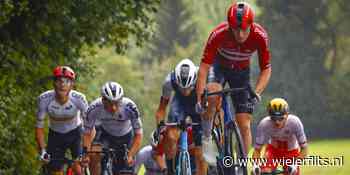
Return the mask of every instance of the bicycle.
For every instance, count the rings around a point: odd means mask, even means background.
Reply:
[[[113,163],[118,162],[123,164],[126,165],[127,158],[128,152],[128,148],[126,144],[124,144],[119,148],[117,149],[102,147],[102,151],[90,151],[86,153],[97,153],[104,154],[102,159],[101,162],[101,175],[113,175]],[[126,174],[133,174],[133,170],[123,170],[117,173]],[[117,155],[124,155],[121,157],[117,157]]]
[[[218,175],[229,175],[233,174],[236,175],[240,174],[247,175],[248,173],[246,164],[245,166],[240,165],[240,160],[246,159],[247,157],[242,138],[238,125],[231,116],[233,116],[228,102],[227,96],[234,93],[248,89],[254,100],[251,105],[257,104],[257,98],[255,94],[252,90],[250,86],[246,87],[240,88],[231,88],[209,93],[205,89],[203,96],[203,102],[207,105],[208,97],[214,95],[222,95],[222,107],[224,114],[224,119],[223,124],[218,110],[214,115],[212,126],[212,138],[214,139],[217,149],[219,153],[216,157],[216,167]],[[223,161],[227,161],[225,160],[229,157],[231,162],[230,166],[225,166]],[[203,107],[207,107],[205,104]]]
[[[176,175],[191,175],[192,173],[191,162],[190,155],[188,149],[188,137],[187,128],[192,126],[195,125],[201,125],[198,123],[193,123],[190,118],[191,117],[186,117],[185,119],[179,122],[167,123],[165,123],[165,126],[175,126],[179,128],[181,132],[180,134],[179,145],[179,152],[176,163],[175,172]]]
[[[65,174],[66,175],[73,175],[75,174],[73,170],[73,165],[75,161],[76,160],[73,160],[69,159],[65,157],[62,159],[49,159],[49,161],[59,161],[66,165]],[[51,173],[49,169],[48,164],[44,164],[42,167],[41,171],[41,175],[51,175]],[[82,167],[82,174],[85,175],[90,175],[90,171],[88,167]]]

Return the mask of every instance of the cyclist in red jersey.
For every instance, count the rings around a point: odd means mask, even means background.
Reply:
[[[196,85],[196,89],[198,101],[196,105],[196,110],[204,112],[201,102],[201,95],[203,94],[207,79],[208,71],[209,73],[208,83],[219,83],[223,86],[227,81],[231,88],[250,87],[250,64],[252,54],[257,51],[259,59],[260,73],[255,86],[254,95],[249,90],[241,91],[231,95],[232,100],[235,110],[235,118],[241,131],[245,147],[247,152],[252,142],[251,131],[251,121],[254,104],[254,97],[258,97],[259,102],[262,93],[269,81],[271,74],[270,54],[268,46],[268,37],[266,32],[262,26],[254,22],[254,12],[249,4],[245,2],[238,2],[231,5],[228,11],[228,17],[226,21],[218,25],[211,33],[205,47],[199,70],[198,80]],[[203,131],[205,137],[210,141],[210,131]]]
[[[180,132],[182,131],[178,130],[175,126],[164,126],[160,132],[160,136],[158,141],[157,137],[158,137],[154,130],[152,134],[151,135],[151,142],[153,146],[154,144],[154,154],[155,152],[154,158],[157,163],[160,167],[168,169],[167,170],[167,174],[170,175],[175,174],[175,170],[176,166],[175,164],[176,160],[175,159],[177,154],[179,150],[178,145],[179,147]],[[187,128],[188,142],[188,149],[189,153],[191,156],[191,163],[192,173],[195,174],[193,165],[195,164],[193,159],[192,159],[195,155],[195,141],[193,138],[193,129],[194,128],[191,127]],[[174,143],[170,140],[177,140],[177,144],[172,144]],[[198,168],[200,167],[196,167],[197,171],[199,171]],[[168,161],[164,161],[164,157],[166,160]]]

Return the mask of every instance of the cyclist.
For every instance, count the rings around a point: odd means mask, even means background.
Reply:
[[[51,174],[63,174],[63,163],[62,161],[65,155],[66,150],[69,148],[73,159],[77,159],[80,155],[82,150],[81,143],[82,119],[88,107],[88,104],[84,94],[77,91],[73,90],[75,78],[76,76],[73,70],[67,66],[58,66],[53,70],[54,84],[53,82],[54,90],[49,90],[41,94],[38,98],[38,107],[36,127],[35,131],[37,145],[40,151],[40,159],[46,162],[49,162],[48,166],[50,170]],[[49,116],[49,128],[47,148],[45,146],[44,137],[44,121],[46,114]],[[81,169],[79,163],[76,161],[73,166],[73,168],[76,174],[81,174]]]
[[[91,144],[93,137],[93,133],[96,121],[99,120],[101,128],[100,142],[102,143],[104,147],[112,148],[116,150],[116,158],[123,158],[126,153],[122,153],[119,151],[124,143],[128,146],[127,160],[119,161],[114,161],[112,169],[114,175],[119,174],[132,174],[134,170],[133,169],[134,157],[140,148],[143,134],[142,128],[142,124],[139,111],[135,103],[130,99],[124,96],[124,92],[122,86],[115,82],[106,82],[101,89],[101,97],[92,102],[87,111],[86,118],[84,125],[84,133],[83,146],[84,152],[90,152]],[[83,162],[89,162],[89,156],[85,155],[83,158]],[[93,155],[98,157],[93,160],[101,160],[98,153]],[[100,170],[94,170],[93,174],[99,174]],[[94,162],[94,164],[98,164],[100,162]]]
[[[253,159],[259,159],[261,156],[261,151],[263,146],[267,144],[265,154],[267,160],[267,164],[262,166],[261,167],[261,172],[270,172],[276,169],[277,165],[273,163],[273,159],[278,160],[285,160],[290,159],[290,162],[298,158],[302,159],[306,157],[308,152],[307,145],[307,140],[302,123],[298,117],[294,115],[289,113],[289,108],[288,104],[284,99],[280,98],[274,98],[269,102],[267,110],[269,115],[261,120],[257,128],[257,133],[254,153],[253,154]],[[288,166],[292,167],[291,174],[295,175],[300,173],[300,169],[294,164],[289,165],[285,162],[283,163],[285,171]],[[260,169],[256,164],[254,168]]]
[[[138,173],[142,165],[144,165],[145,171],[145,175],[161,175],[166,174],[167,167],[166,164],[165,158],[165,154],[161,153],[156,149],[160,147],[160,145],[164,143],[159,144],[155,137],[157,137],[155,133],[156,132],[152,132],[150,140],[150,144],[145,146],[137,153],[135,161],[135,169],[136,174]],[[162,138],[159,140],[163,140],[163,136]]]
[[[262,26],[254,22],[254,11],[248,3],[244,2],[238,2],[231,5],[227,14],[227,21],[220,24],[212,31],[206,44],[198,73],[198,79],[196,87],[197,99],[197,108],[203,110],[201,103],[201,96],[205,88],[209,70],[212,69],[212,74],[209,74],[208,82],[218,82],[223,85],[228,82],[231,88],[249,87],[250,77],[250,65],[252,54],[257,50],[259,59],[260,73],[255,86],[255,94],[251,94],[249,90],[242,91],[231,95],[235,110],[235,118],[241,131],[246,152],[247,152],[252,141],[250,128],[253,109],[254,104],[253,97],[257,97],[258,102],[260,100],[260,96],[267,85],[270,78],[271,73],[270,54],[268,46],[268,37],[266,32]]]
[[[168,122],[179,122],[189,115],[194,123],[201,123],[201,116],[196,112],[195,107],[197,100],[195,90],[195,83],[197,79],[197,73],[198,67],[189,59],[183,59],[176,65],[175,70],[171,72],[167,75],[162,87],[162,94],[159,106],[156,112],[156,119],[158,124],[157,129],[157,133],[164,125],[164,119],[166,111],[167,106],[171,97],[173,91],[175,92],[171,102],[170,110],[168,116]],[[194,158],[195,156],[195,162],[197,169],[197,174],[206,174],[207,166],[203,158],[202,150],[201,146],[202,129],[201,125],[193,125],[193,138],[195,145]],[[172,153],[176,153],[176,145],[178,137],[175,137],[177,128],[174,128],[169,130],[166,137],[169,138],[169,142],[166,143],[172,147]],[[174,158],[174,154],[169,154],[173,156],[166,157],[169,159]],[[173,160],[167,160],[169,164]]]

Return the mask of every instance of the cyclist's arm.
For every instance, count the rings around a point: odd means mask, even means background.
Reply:
[[[208,64],[202,61],[200,65],[198,73],[198,77],[196,87],[197,101],[200,102],[201,102],[201,96],[203,93],[206,86],[207,76],[210,68],[210,64]]]
[[[271,75],[271,55],[269,49],[269,41],[267,33],[265,31],[261,31],[259,34],[259,37],[257,37],[258,50],[259,64],[260,70],[261,70],[257,80],[256,85],[255,91],[260,95],[264,90],[268,83]]]
[[[40,128],[36,127],[35,130],[36,141],[38,146],[38,150],[46,149],[44,148],[46,147],[45,144],[44,139],[45,135],[44,132],[44,128]]]
[[[255,89],[255,92],[260,95],[261,93],[262,95],[262,93],[266,87],[270,79],[271,75],[271,67],[267,68],[261,71],[258,77]]]
[[[40,151],[46,147],[45,144],[45,131],[44,133],[45,117],[47,112],[46,109],[47,109],[44,101],[42,98],[42,96],[39,96],[38,101],[37,99],[38,109],[36,116],[36,120],[35,135],[36,141],[38,148],[39,152]]]
[[[308,148],[306,135],[305,134],[303,125],[299,118],[296,118],[296,125],[295,127],[296,137],[298,141],[298,143],[300,147],[300,154],[299,158],[305,158],[307,156],[308,152]]]
[[[81,94],[80,103],[78,104],[81,112],[81,118],[84,120],[86,117],[86,113],[88,109],[89,106],[87,101],[85,95]]]
[[[166,109],[168,104],[173,90],[174,90],[171,81],[171,74],[173,73],[169,73],[166,77],[163,83],[162,88],[162,94],[160,99],[160,103],[156,112],[156,120],[157,124],[161,123],[159,122],[165,119],[164,118],[166,114]]]
[[[300,150],[300,154],[299,158],[303,159],[307,157],[308,153],[308,148],[306,145],[305,147],[301,147]]]
[[[127,109],[129,117],[130,115],[131,124],[135,134],[133,140],[131,147],[128,154],[129,157],[134,157],[137,153],[141,147],[142,140],[143,136],[143,131],[141,119],[139,110],[134,102],[131,102],[127,104]]]
[[[128,154],[128,156],[133,157],[137,154],[138,151],[141,147],[142,139],[143,135],[142,132],[140,133],[135,133],[133,140],[133,142]]]
[[[95,128],[92,129],[92,130],[85,132],[84,131],[83,140],[83,148],[86,148],[88,152],[89,151],[90,151],[91,144],[94,138],[96,130],[95,132]]]
[[[160,103],[156,112],[156,120],[158,125],[160,122],[160,121],[164,120],[165,115],[166,113],[166,109],[169,102],[169,98],[165,97],[162,96],[160,100]]]
[[[83,148],[87,148],[87,150],[90,150],[90,147],[95,135],[95,123],[99,112],[95,110],[97,110],[97,106],[94,104],[93,104],[88,107],[88,108],[85,115],[83,124],[84,128],[83,141]]]

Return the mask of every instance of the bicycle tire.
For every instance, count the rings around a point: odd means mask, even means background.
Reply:
[[[191,175],[192,171],[191,173],[190,158],[190,157],[188,152],[181,152],[179,155],[179,162],[178,160],[179,165],[176,168],[176,175]]]
[[[248,158],[247,157],[245,149],[243,144],[243,140],[238,126],[236,122],[234,121],[229,121],[231,122],[227,124],[229,136],[229,142],[228,142],[230,150],[229,155],[230,156],[233,158],[235,164],[239,166],[233,166],[232,169],[234,175],[248,175],[248,170],[246,165],[244,166],[240,166],[243,165],[241,162],[241,160]]]
[[[112,169],[111,165],[111,161],[107,158],[107,161],[106,158],[102,158],[105,160],[101,160],[101,175],[113,175],[112,170],[110,169]]]
[[[91,175],[91,173],[89,167],[83,167],[83,175]]]

